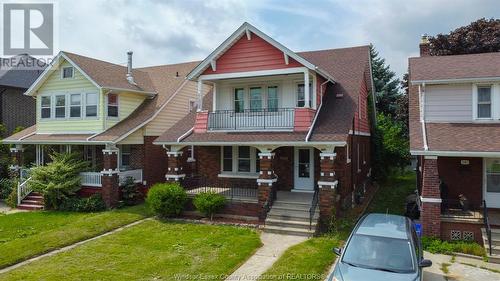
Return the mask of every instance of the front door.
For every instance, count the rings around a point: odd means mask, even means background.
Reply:
[[[484,191],[484,197],[488,208],[500,208],[500,159],[485,159],[485,168]]]
[[[294,155],[294,190],[299,191],[314,191],[314,167],[313,148],[295,148]]]

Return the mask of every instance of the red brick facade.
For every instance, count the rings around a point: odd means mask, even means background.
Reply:
[[[458,200],[460,194],[462,194],[471,202],[471,206],[478,208],[482,204],[483,196],[482,188],[483,182],[483,158],[453,157],[438,157],[438,164],[439,178],[446,184],[448,192],[447,198],[441,198],[444,199]],[[460,163],[464,160],[464,163]]]
[[[421,194],[422,198],[422,207],[421,218],[424,235],[431,236],[440,237],[441,233],[441,205],[439,202],[440,198],[439,181],[438,164],[437,157],[425,157],[423,165],[423,169],[422,190]]]
[[[103,169],[101,178],[102,190],[101,194],[104,201],[107,207],[116,207],[118,203],[120,195],[119,194],[119,181],[117,165],[117,156],[118,150],[112,148],[110,149],[106,148],[103,152]]]
[[[156,183],[165,181],[165,175],[167,171],[167,166],[168,160],[167,155],[165,149],[161,146],[151,143],[157,138],[153,136],[145,136],[144,139],[144,144],[143,149],[144,153],[143,170],[143,177],[146,182],[146,186],[149,187]]]
[[[464,239],[467,232],[472,232],[474,237],[473,241],[474,241],[481,245],[483,244],[482,236],[481,231],[481,227],[485,227],[481,222],[475,223],[451,222],[445,221],[441,221],[441,226],[440,239],[445,240],[451,241],[452,239],[451,235],[452,231],[460,231],[460,239]]]

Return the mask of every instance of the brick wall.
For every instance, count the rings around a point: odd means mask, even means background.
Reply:
[[[22,126],[26,128],[34,125],[36,120],[35,113],[36,108],[35,101],[32,97],[24,96],[25,89],[0,87],[0,123],[3,123],[7,129],[7,135],[10,135],[17,126]]]
[[[256,203],[243,202],[235,201],[227,201],[225,207],[218,213],[223,214],[234,215],[239,216],[243,216],[258,217],[262,208]],[[196,210],[192,203],[192,198],[189,198],[188,202],[187,202],[185,210],[190,211]]]
[[[481,227],[484,225],[480,223],[479,224],[471,223],[452,222],[442,221],[441,223],[441,229],[440,236],[442,240],[452,241],[451,234],[452,230],[456,231],[460,231],[463,239],[464,232],[470,232],[474,233],[474,241],[483,246],[483,243],[481,231]]]
[[[165,182],[165,175],[167,172],[167,159],[166,150],[162,146],[156,145],[152,143],[157,137],[153,136],[145,136],[143,148],[144,152],[143,171],[143,177],[147,182],[147,187],[149,187],[156,183],[161,182]]]
[[[141,169],[143,168],[144,156],[144,145],[131,145],[130,156],[130,168],[133,169]]]
[[[273,160],[273,167],[275,172],[278,176],[278,179],[276,183],[277,190],[289,191],[293,188],[294,182],[294,147],[280,147],[273,152],[275,152],[275,156]]]
[[[439,177],[437,159],[429,158],[425,158],[423,165],[422,198],[423,197],[421,217],[424,235],[440,237],[441,231],[441,225],[440,227],[441,219],[441,203],[425,202],[426,199],[440,199],[439,182]]]

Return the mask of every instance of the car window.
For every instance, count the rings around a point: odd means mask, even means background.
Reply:
[[[342,261],[355,266],[373,269],[394,271],[404,273],[415,272],[414,261],[410,241],[403,239],[398,239],[367,235],[355,234],[352,237],[345,251]]]

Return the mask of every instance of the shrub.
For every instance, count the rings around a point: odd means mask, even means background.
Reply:
[[[66,199],[73,196],[81,187],[79,173],[83,171],[88,167],[88,163],[81,160],[80,156],[76,153],[55,153],[50,156],[52,162],[44,166],[39,166],[32,169],[32,180],[29,182],[32,189],[43,194],[45,202],[46,208],[58,209],[59,205]]]
[[[208,191],[210,192],[203,192],[196,195],[193,201],[193,203],[197,210],[212,220],[213,219],[213,215],[224,207],[226,199],[223,195],[218,194],[214,192]]]
[[[14,187],[14,180],[13,180],[6,178],[1,178],[0,181],[0,199],[6,199],[11,193],[15,188]]]
[[[87,198],[72,197],[66,198],[60,204],[58,209],[64,211],[87,212],[97,212],[106,210],[106,206],[100,194],[95,194]]]
[[[134,182],[134,178],[130,177],[127,177],[124,183],[124,184],[121,188],[121,192],[122,198],[126,206],[127,205],[133,205],[137,203],[138,201],[142,196],[142,195],[137,184]]]
[[[6,203],[9,207],[13,208],[16,208],[17,206],[17,188],[14,188],[11,192],[6,199]]]
[[[154,213],[158,215],[163,217],[167,217],[178,216],[182,211],[187,200],[187,195],[184,189],[177,183],[158,183],[151,187],[148,192],[146,201],[149,206]]]
[[[423,249],[429,252],[434,253],[446,254],[461,253],[473,255],[478,256],[485,256],[485,252],[484,248],[475,242],[459,240],[460,241],[443,241],[437,238],[427,237],[422,237],[422,241]]]

